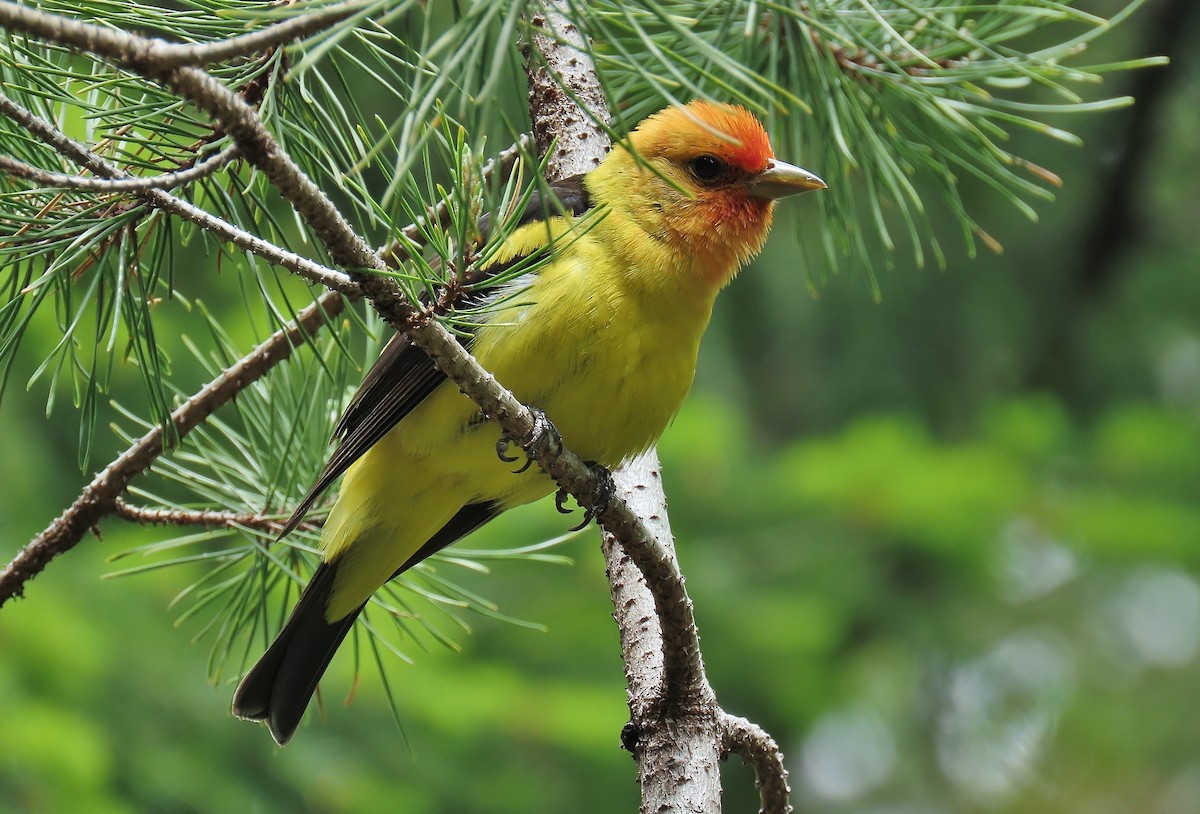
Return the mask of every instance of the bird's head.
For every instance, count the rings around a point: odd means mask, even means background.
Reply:
[[[688,105],[668,108],[642,121],[627,139],[640,161],[621,145],[612,154],[611,182],[621,185],[621,199],[628,203],[627,215],[658,240],[692,261],[691,267],[718,288],[729,282],[740,267],[761,250],[771,224],[775,200],[795,194],[827,187],[821,179],[807,171],[776,159],[762,122],[742,107],[696,100]]]

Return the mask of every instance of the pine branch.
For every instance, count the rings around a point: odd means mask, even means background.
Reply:
[[[152,206],[191,222],[221,239],[308,279],[349,296],[359,295],[359,289],[349,276],[279,247],[229,223],[194,205],[158,189],[139,190],[139,195]],[[133,181],[138,179],[69,137],[51,123],[37,116],[0,91],[0,112],[64,156],[100,178]]]
[[[119,178],[98,178],[45,171],[24,162],[0,155],[0,173],[4,173],[50,187],[114,194],[152,190],[168,190],[208,177],[222,170],[239,157],[238,145],[231,145],[216,154],[192,166],[159,175],[123,179]]]
[[[621,501],[606,493],[592,471],[578,456],[563,447],[556,430],[523,405],[472,358],[446,328],[408,300],[393,280],[382,274],[389,266],[353,229],[327,196],[311,181],[265,127],[255,108],[200,69],[156,65],[150,61],[153,49],[144,38],[0,2],[0,25],[40,35],[58,44],[88,50],[123,63],[130,70],[159,81],[214,117],[220,129],[232,138],[246,160],[260,170],[326,246],[335,262],[344,269],[382,317],[419,347],[548,474],[616,537],[627,540],[651,538],[638,517]],[[121,172],[90,152],[80,155],[78,146],[60,134],[55,148],[102,176],[113,177]],[[81,534],[104,512],[84,512],[87,522],[81,526],[76,508],[70,515],[71,522],[55,523]],[[24,574],[26,560],[40,562],[34,574],[46,563],[24,553],[16,567]],[[47,548],[40,535],[29,547],[39,552]],[[92,502],[87,489],[76,505]],[[110,510],[112,497],[103,504],[104,511]],[[145,195],[166,195],[153,189]],[[32,128],[27,118],[18,123]]]
[[[276,332],[172,412],[168,429],[157,427],[145,434],[96,476],[71,506],[30,542],[0,572],[0,607],[9,599],[23,595],[25,585],[42,571],[51,560],[75,547],[102,518],[116,510],[119,497],[137,475],[145,471],[165,449],[175,445],[216,410],[291,354],[344,307],[344,299],[332,290],[303,310],[290,325]]]
[[[132,505],[119,496],[114,502],[113,515],[141,525],[198,526],[206,529],[227,528],[251,529],[275,536],[285,527],[286,518],[270,517],[258,514],[213,510],[198,510],[151,508]],[[297,526],[298,530],[316,530],[322,528],[320,523],[305,521]]]
[[[605,521],[602,545],[626,671],[631,719],[621,739],[637,760],[643,812],[678,811],[721,811],[720,757],[731,750],[752,756],[764,814],[785,814],[791,811],[782,754],[771,738],[755,726],[722,711],[706,675],[693,610],[675,554],[657,457],[653,450],[614,472],[618,495],[643,523],[620,534]],[[566,19],[571,0],[550,0],[532,17],[533,47],[541,61],[529,63],[530,108],[540,149],[567,144],[549,158],[547,173],[570,174],[585,171],[604,157],[608,114],[592,61],[585,55],[582,34]]]

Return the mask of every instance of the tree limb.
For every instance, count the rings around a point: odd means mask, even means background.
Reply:
[[[332,269],[281,248],[175,196],[159,189],[147,189],[139,192],[145,201],[156,208],[178,216],[206,230],[215,236],[312,281],[350,296],[360,296],[359,287],[343,272]],[[51,123],[41,118],[0,92],[0,112],[43,141],[57,152],[101,178],[125,180],[136,180],[133,176],[69,137]]]
[[[747,719],[722,712],[717,721],[723,732],[721,755],[738,754],[752,767],[760,794],[762,812],[790,812],[792,808],[789,801],[790,789],[783,754],[774,739],[760,727]]]
[[[0,606],[13,597],[22,596],[25,584],[43,570],[53,558],[73,548],[102,518],[116,509],[119,497],[137,475],[146,470],[167,447],[175,444],[216,410],[277,364],[287,358],[317,330],[343,309],[345,300],[337,293],[330,291],[300,312],[292,323],[276,332],[199,391],[170,414],[169,437],[161,426],[150,430],[112,462],[91,481],[72,505],[22,549],[0,573]]]
[[[647,535],[624,536],[605,523],[602,545],[626,671],[631,719],[621,739],[637,760],[642,812],[717,812],[721,811],[720,757],[732,750],[752,756],[764,814],[784,814],[791,811],[782,754],[762,729],[722,711],[705,673],[691,601],[675,556],[657,455],[652,451],[620,468],[614,475],[619,496],[644,522]],[[543,63],[529,63],[530,106],[539,148],[546,151],[551,144],[564,145],[548,157],[548,171],[568,174],[585,171],[601,160],[607,148],[607,108],[591,61],[583,54],[581,35],[565,17],[570,0],[551,0],[530,20],[534,28],[545,31],[534,35],[532,44]]]
[[[31,181],[45,186],[103,193],[114,193],[139,192],[153,189],[168,190],[213,175],[238,158],[239,149],[235,144],[231,146],[190,167],[158,175],[123,178],[97,178],[46,171],[7,156],[0,156],[0,172]]]

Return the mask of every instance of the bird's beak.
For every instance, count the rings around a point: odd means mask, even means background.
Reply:
[[[809,191],[827,188],[827,184],[820,178],[804,169],[772,158],[764,170],[751,177],[746,184],[750,195],[755,197],[774,200]]]

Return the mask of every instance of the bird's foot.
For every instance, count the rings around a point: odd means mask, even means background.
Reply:
[[[524,448],[526,460],[518,469],[514,470],[514,474],[520,474],[528,470],[538,457],[546,453],[555,455],[560,454],[563,448],[560,433],[541,408],[529,407],[534,419],[533,427],[526,440],[518,441],[506,433],[499,438],[496,445],[497,456],[506,463],[519,461],[519,456],[509,456],[509,451],[514,443]]]
[[[615,483],[610,470],[594,461],[586,462],[593,475],[593,485],[591,497],[592,508],[585,508],[583,521],[576,526],[571,528],[571,532],[583,529],[599,514],[603,513],[607,508],[612,497],[615,493]],[[569,495],[565,489],[560,487],[555,498],[556,507],[560,513],[570,514],[573,510],[566,507],[565,503]]]

